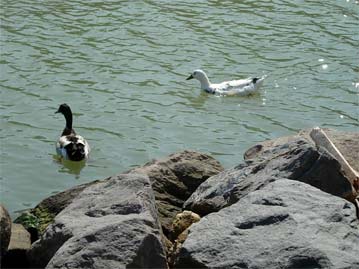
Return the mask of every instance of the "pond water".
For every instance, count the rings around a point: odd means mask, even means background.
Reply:
[[[282,1],[278,0],[256,1],[179,1],[157,0],[135,1],[60,1],[2,0],[1,11],[0,103],[1,107],[1,159],[0,198],[13,216],[20,210],[34,206],[45,197],[75,185],[97,179],[101,179],[142,164],[154,158],[162,158],[172,153],[186,149],[191,149],[211,154],[227,168],[242,162],[244,151],[257,142],[280,136],[293,134],[303,128],[321,126],[346,131],[359,131],[358,113],[359,35],[359,1],[346,0],[330,1]],[[69,103],[74,113],[74,129],[89,141],[92,147],[91,158],[82,170],[65,166],[54,160],[55,144],[65,124],[63,116],[55,113],[60,103]],[[219,97],[201,92],[199,82],[194,80],[185,80],[192,71],[199,68],[205,70],[212,82],[263,75],[267,77],[259,94],[251,97]]]

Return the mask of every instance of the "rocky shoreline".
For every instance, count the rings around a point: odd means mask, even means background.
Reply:
[[[359,223],[355,205],[358,189],[348,179],[337,159],[323,148],[317,148],[309,136],[309,129],[295,135],[262,142],[247,150],[243,162],[230,169],[224,169],[220,163],[211,156],[193,151],[186,151],[174,154],[162,160],[155,160],[135,169],[104,179],[83,184],[49,197],[15,220],[12,226],[5,209],[1,207],[1,268],[228,268],[359,268]],[[359,133],[340,132],[335,130],[324,130],[353,168],[358,172]]]

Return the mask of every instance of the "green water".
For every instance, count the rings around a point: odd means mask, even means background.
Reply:
[[[18,210],[34,206],[42,199],[54,193],[87,181],[104,178],[142,164],[154,158],[160,158],[184,149],[192,149],[211,154],[227,168],[240,163],[244,151],[256,142],[294,133],[301,129],[318,125],[346,131],[358,131],[358,89],[354,84],[359,82],[359,1],[346,0],[328,1],[150,1],[59,1],[1,0],[1,42],[0,77],[1,129],[1,201],[14,216]],[[74,112],[74,129],[90,142],[92,149],[91,158],[81,172],[64,166],[54,160],[55,143],[65,124],[64,118],[55,112],[59,104],[67,102]],[[268,75],[259,95],[251,97],[218,97],[201,93],[198,81],[185,81],[191,70],[204,68],[212,82],[252,76]]]

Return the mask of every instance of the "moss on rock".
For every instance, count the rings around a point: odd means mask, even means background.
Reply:
[[[37,240],[39,236],[43,234],[48,225],[49,225],[53,222],[56,215],[56,214],[49,212],[47,208],[41,207],[37,207],[35,208],[30,210],[23,213],[17,218],[15,219],[14,223],[22,224],[27,231],[30,232],[31,236],[31,241],[33,242]]]
[[[48,211],[47,208],[40,207],[36,207],[33,211],[35,216],[38,218],[38,230],[40,234],[43,234],[48,225],[49,225],[53,222],[56,215],[55,214]]]

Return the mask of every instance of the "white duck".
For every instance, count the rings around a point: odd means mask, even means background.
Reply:
[[[258,91],[263,82],[265,77],[257,78],[250,78],[238,80],[226,81],[221,83],[215,84],[211,84],[205,72],[201,70],[196,70],[186,79],[189,80],[194,78],[200,81],[201,85],[201,89],[209,93],[223,95],[236,95],[243,96],[252,94]]]
[[[55,113],[60,113],[64,115],[66,121],[66,125],[59,139],[56,144],[56,148],[57,154],[61,157],[66,160],[77,161],[81,161],[88,158],[90,152],[90,148],[88,142],[81,136],[76,134],[72,127],[72,123],[73,119],[72,112],[70,108],[67,104],[61,104],[58,109]]]

